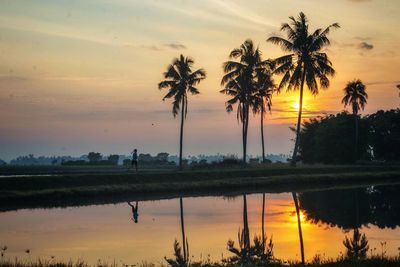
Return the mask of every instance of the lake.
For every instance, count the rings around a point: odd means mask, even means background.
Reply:
[[[156,263],[163,262],[165,256],[172,257],[174,240],[182,241],[181,213],[180,198],[173,199],[125,203],[62,208],[36,209],[24,209],[0,213],[0,246],[7,245],[6,257],[16,257],[33,260],[39,258],[49,259],[53,256],[56,260],[82,259],[94,264],[98,260],[128,264],[137,264],[144,261]],[[326,258],[335,258],[346,251],[342,240],[353,235],[353,229],[358,228],[369,239],[370,253],[379,254],[384,253],[388,256],[398,255],[400,250],[400,198],[398,194],[400,186],[393,185],[297,193],[306,260],[311,260],[315,254],[319,254]],[[232,239],[237,245],[238,233],[247,221],[251,239],[262,232],[263,194],[248,194],[243,195],[220,197],[182,197],[182,206],[185,234],[189,244],[189,255],[195,260],[206,259],[217,260],[231,256],[227,248],[227,240]],[[264,222],[266,235],[273,238],[275,258],[287,260],[300,260],[300,247],[297,215],[292,193],[267,193],[265,197],[265,209]],[[30,254],[26,253],[25,249],[30,249]]]

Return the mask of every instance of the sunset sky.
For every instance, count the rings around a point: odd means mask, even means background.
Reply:
[[[222,63],[228,59],[228,53],[249,38],[259,45],[264,58],[273,58],[283,54],[279,47],[264,41],[273,34],[278,34],[281,23],[303,11],[310,20],[311,30],[338,22],[342,28],[331,33],[332,46],[327,51],[337,72],[329,89],[314,97],[306,94],[304,118],[343,111],[341,100],[346,82],[359,77],[367,86],[368,104],[363,114],[399,107],[400,99],[395,85],[399,83],[400,55],[400,2],[396,0],[300,0],[254,0],[250,1],[206,0],[191,1],[175,0],[142,1],[130,0],[25,0],[0,0],[0,159],[9,160],[19,155],[32,153],[36,155],[80,155],[94,150],[107,155],[111,153],[127,154],[136,146],[141,154],[165,151],[176,155],[178,151],[179,120],[172,117],[170,101],[161,101],[164,93],[156,88],[168,64],[181,53],[195,58],[195,68],[205,68],[208,78],[199,85],[200,95],[189,98],[189,112],[185,128],[184,155],[227,153],[241,154],[240,126],[236,120],[236,114],[226,114],[224,103],[228,98],[221,94]],[[272,114],[267,114],[265,132],[267,153],[288,153],[291,149],[293,135],[288,127],[295,123],[298,92],[274,94]],[[249,154],[260,155],[259,117],[251,117],[249,142]]]

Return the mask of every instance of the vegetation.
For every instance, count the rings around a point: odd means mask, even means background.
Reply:
[[[335,23],[329,26],[325,30],[319,28],[312,33],[309,32],[309,24],[305,14],[301,12],[298,18],[290,17],[290,23],[283,23],[281,28],[287,35],[287,40],[281,37],[275,36],[269,38],[266,40],[280,46],[284,51],[290,53],[274,60],[275,67],[274,74],[284,75],[278,87],[278,91],[287,86],[287,91],[296,90],[300,90],[298,118],[296,132],[296,136],[292,159],[292,165],[296,165],[297,155],[299,143],[302,112],[303,106],[303,92],[305,83],[313,95],[319,94],[319,84],[321,88],[329,88],[329,77],[334,76],[335,72],[329,59],[326,53],[322,50],[331,44],[327,36],[332,28],[339,28],[339,24]]]
[[[358,114],[361,109],[364,110],[365,104],[366,106],[368,96],[366,92],[366,86],[359,79],[348,83],[344,89],[345,96],[343,97],[342,102],[344,106],[351,105],[354,118],[355,122],[355,147],[354,145],[355,151],[355,157],[357,157],[358,143],[358,123],[359,119]]]
[[[179,168],[182,169],[182,158],[183,136],[183,132],[184,122],[187,116],[188,104],[188,100],[187,96],[189,92],[193,95],[200,94],[199,90],[195,86],[207,77],[204,69],[199,69],[195,71],[192,71],[194,60],[189,57],[185,57],[181,54],[180,57],[173,60],[172,64],[168,66],[167,70],[164,74],[165,80],[159,83],[158,86],[160,90],[164,89],[168,89],[168,93],[164,96],[163,100],[173,98],[173,104],[172,113],[175,118],[181,108],[180,142],[179,159]]]
[[[354,116],[344,112],[336,115],[329,115],[321,118],[311,119],[303,124],[303,128],[300,133],[299,152],[299,158],[305,163],[313,163],[344,164],[353,163],[359,160],[399,161],[400,159],[400,123],[400,109],[388,111],[381,111],[362,118],[357,117],[358,139],[346,138],[346,136],[351,136],[354,131]],[[356,147],[357,154],[354,153],[354,147]]]
[[[266,161],[265,153],[264,134],[264,118],[267,111],[271,112],[272,102],[272,95],[276,88],[275,84],[272,77],[272,70],[271,68],[272,64],[265,64],[264,68],[257,68],[256,73],[256,84],[255,103],[253,109],[253,113],[260,113],[260,124],[261,136],[262,158],[262,162],[265,163]]]
[[[225,74],[222,79],[221,84],[225,87],[220,92],[233,97],[226,102],[226,108],[227,112],[233,111],[233,105],[237,104],[237,120],[242,123],[243,164],[246,164],[247,141],[247,137],[249,120],[249,116],[251,109],[256,110],[260,107],[261,103],[257,104],[257,102],[264,93],[261,91],[268,86],[269,78],[269,70],[270,62],[262,60],[260,50],[254,46],[252,40],[247,40],[239,47],[231,51],[229,58],[234,59],[238,59],[238,61],[231,60],[224,63],[223,66]]]

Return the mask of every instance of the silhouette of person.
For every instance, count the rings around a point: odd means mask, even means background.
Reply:
[[[138,223],[138,215],[139,217],[138,210],[138,200],[137,202],[136,200],[135,205],[133,205],[129,202],[127,202],[128,204],[132,209],[132,220],[136,223]]]
[[[135,166],[135,169],[137,173],[138,171],[138,160],[137,149],[134,149],[132,153],[132,160],[131,165],[133,169],[133,166]]]

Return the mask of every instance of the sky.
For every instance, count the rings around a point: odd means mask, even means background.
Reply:
[[[225,109],[226,95],[221,94],[222,63],[228,59],[229,52],[250,38],[259,46],[265,59],[281,56],[285,52],[265,40],[272,35],[280,35],[279,29],[281,24],[302,11],[309,17],[311,31],[338,22],[342,27],[330,33],[332,45],[326,50],[338,74],[331,81],[331,86],[315,97],[306,93],[304,105],[304,118],[344,111],[341,100],[345,83],[359,77],[366,85],[369,98],[364,114],[373,113],[380,109],[399,108],[400,100],[395,84],[399,84],[400,46],[400,2],[396,0],[300,0],[254,0],[250,1],[206,0],[191,1],[187,0],[149,0],[145,1],[127,0],[36,0],[0,0],[0,159],[9,160],[19,155],[81,155],[93,150],[107,155],[112,153],[127,154],[135,147],[142,153],[155,153],[163,151],[173,154],[179,153],[179,118],[173,119],[171,101],[161,101],[166,92],[158,91],[157,84],[163,79],[162,74],[173,59],[181,54],[195,58],[194,68],[205,68],[208,77],[198,86],[202,94],[189,97],[189,108],[184,137],[184,156],[203,154],[241,154],[241,128],[234,113],[228,114]],[[273,110],[265,119],[266,153],[289,153],[293,146],[293,134],[289,129],[296,121],[299,92],[283,93],[273,96]],[[249,128],[249,154],[260,155],[260,116],[252,116]],[[280,77],[274,77],[279,83]]]

